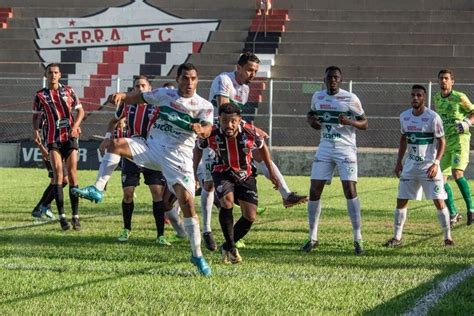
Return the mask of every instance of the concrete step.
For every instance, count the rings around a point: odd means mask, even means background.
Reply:
[[[0,29],[0,39],[27,39],[31,40],[37,37],[34,29],[32,28],[8,28],[6,29]]]
[[[0,49],[0,61],[5,62],[40,62],[40,58],[39,57],[34,49],[11,49],[5,48],[7,49]]]
[[[376,30],[379,32],[392,32],[397,33],[401,32],[410,33],[437,33],[441,34],[462,33],[471,33],[474,26],[474,23],[470,22],[387,22],[341,21],[329,21],[307,20],[305,21],[291,21],[286,23],[285,27],[286,31],[321,31],[344,32],[351,32],[355,31],[364,32],[370,32]]]
[[[449,36],[443,36],[438,33],[408,33],[380,32],[376,31],[366,32],[350,31],[352,32],[314,31],[307,31],[303,32],[286,32],[282,33],[282,41],[290,43],[312,43],[316,44],[323,43],[339,43],[343,44],[350,43],[367,44],[371,43],[376,44],[389,44],[393,43],[414,44],[468,44],[474,42],[474,34],[470,33],[453,33]]]
[[[235,54],[241,54],[244,47],[244,43],[242,42],[208,42],[203,44],[202,48],[200,53],[213,53],[220,54],[224,53]]]

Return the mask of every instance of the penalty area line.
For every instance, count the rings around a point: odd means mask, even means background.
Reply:
[[[413,308],[405,313],[404,316],[426,315],[431,308],[445,295],[455,288],[458,284],[474,274],[474,265],[471,266],[448,277],[439,283],[435,288],[430,291],[423,297],[418,300]]]

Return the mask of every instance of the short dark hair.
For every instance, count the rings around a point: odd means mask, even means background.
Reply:
[[[241,115],[241,111],[240,107],[232,103],[224,103],[219,106],[218,114],[221,115],[222,113],[229,114],[234,114],[234,113],[240,116]]]
[[[260,64],[260,59],[252,52],[244,52],[240,57],[237,63],[237,64],[241,66],[245,66],[248,62],[254,62],[258,64]]]
[[[53,67],[58,67],[60,70],[60,64],[58,63],[51,63],[47,65],[45,69],[45,73],[48,69],[48,68]]]
[[[448,69],[443,69],[441,70],[440,70],[438,74],[438,79],[441,75],[446,74],[450,74],[452,80],[453,78],[454,80],[454,72],[452,70]]]
[[[150,86],[151,86],[151,84],[149,80],[146,76],[142,75],[138,75],[140,76],[135,76],[134,79],[134,86],[137,80],[142,80],[142,79],[147,81]]]
[[[325,74],[326,74],[330,71],[339,71],[339,72],[342,76],[342,72],[341,69],[337,66],[332,65],[332,66],[327,67],[325,70]]]
[[[167,82],[163,84],[162,87],[165,88],[175,88],[175,84],[171,82]]]
[[[177,75],[178,77],[181,76],[182,72],[185,71],[195,70],[197,74],[197,72],[198,72],[196,67],[191,63],[184,63],[180,65],[179,66],[177,70]]]
[[[425,94],[427,93],[426,88],[422,85],[416,84],[412,86],[412,90],[416,89],[423,90]]]

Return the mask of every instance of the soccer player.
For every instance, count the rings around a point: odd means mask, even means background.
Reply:
[[[397,161],[395,168],[395,174],[400,178],[396,208],[394,212],[394,236],[383,245],[387,247],[396,247],[401,245],[403,227],[407,216],[407,210],[408,200],[413,200],[417,198],[417,194],[422,187],[427,199],[433,200],[444,235],[444,246],[450,246],[454,244],[451,236],[449,220],[449,212],[445,205],[446,193],[443,187],[443,176],[439,166],[446,145],[442,121],[439,115],[430,109],[425,107],[426,89],[420,85],[412,86],[411,98],[412,108],[405,111],[400,115],[401,135]],[[407,156],[404,166],[401,162],[406,152]]]
[[[150,92],[140,93],[136,92],[124,93],[117,93],[109,96],[109,100],[117,105],[123,103],[129,104],[142,103],[156,104],[160,111],[157,120],[150,132],[148,139],[138,138],[124,138],[111,140],[107,153],[103,158],[95,185],[89,186],[75,191],[78,195],[99,203],[103,197],[103,191],[105,184],[117,166],[121,157],[132,160],[139,166],[155,170],[161,170],[171,191],[176,195],[184,216],[184,224],[191,246],[192,253],[191,262],[196,265],[200,273],[207,276],[211,274],[211,269],[202,255],[199,222],[195,212],[194,203],[195,186],[192,160],[193,148],[197,137],[205,138],[209,136],[212,128],[213,113],[212,104],[198,95],[196,91],[198,80],[197,70],[193,64],[185,63],[178,66],[177,75],[178,90],[159,88]]]
[[[231,103],[235,104],[242,109],[247,102],[249,97],[249,84],[255,77],[259,67],[260,61],[255,54],[248,52],[241,55],[238,61],[236,71],[222,73],[215,78],[212,83],[209,95],[209,99],[215,107],[215,114],[217,114],[218,109],[222,104]],[[201,194],[201,206],[204,225],[204,238],[206,242],[212,237],[210,225],[212,208],[214,195],[214,186],[209,168],[205,168],[204,173],[204,184]],[[282,196],[284,208],[287,208],[307,201],[307,197],[298,195],[290,190],[278,168],[272,161],[271,163],[274,171],[278,178],[280,184],[278,190]],[[267,167],[263,161],[259,151],[256,151],[253,156],[256,163],[264,173],[265,177],[270,179],[270,175]],[[204,157],[203,166],[208,166],[212,165],[214,158],[214,154],[209,149],[200,154]],[[267,139],[268,135],[257,127],[258,133]]]
[[[153,202],[153,213],[157,230],[157,236],[156,243],[161,246],[171,246],[170,242],[166,240],[164,233],[165,215],[166,207],[163,199],[166,183],[161,171],[152,170],[147,168],[141,168],[131,161],[123,158],[122,163],[122,184],[123,192],[122,211],[124,224],[124,228],[118,238],[119,242],[127,242],[131,233],[131,223],[134,206],[134,197],[135,187],[139,185],[140,179],[140,174],[144,174],[145,184],[149,186]],[[99,147],[102,152],[108,147],[111,141],[112,135],[119,121],[125,119],[127,125],[125,137],[141,137],[146,139],[151,128],[155,122],[158,114],[157,108],[153,105],[149,104],[121,104],[116,111],[115,116],[110,120],[105,137]],[[134,81],[134,91],[141,92],[147,92],[151,91],[151,86],[148,80],[145,76],[138,76]],[[185,235],[184,228],[177,234]],[[172,217],[179,222],[179,218]]]
[[[355,255],[364,253],[361,231],[361,208],[356,189],[357,175],[356,129],[367,129],[368,123],[360,101],[356,95],[340,88],[342,81],[342,73],[339,67],[331,66],[325,69],[324,81],[326,89],[315,93],[312,98],[310,111],[307,116],[307,121],[313,129],[321,129],[321,140],[313,162],[311,174],[310,199],[308,206],[309,238],[300,249],[307,253],[319,246],[318,235],[318,228],[321,211],[321,203],[320,199],[326,182],[332,179],[334,169],[337,165],[344,193],[347,200],[347,206],[353,229]]]
[[[469,128],[472,124],[472,114],[474,107],[465,94],[458,91],[453,90],[454,80],[454,73],[450,70],[444,69],[439,71],[438,76],[440,91],[435,94],[434,98],[435,110],[440,116],[443,122],[446,140],[446,149],[440,164],[444,177],[444,184],[447,195],[446,203],[450,213],[451,225],[457,222],[460,218],[455,205],[452,189],[447,181],[448,176],[452,175],[461,192],[467,208],[467,225],[471,225],[473,221],[473,217],[474,207],[471,196],[471,191],[468,182],[464,176],[464,171],[469,162],[470,134]]]
[[[60,84],[61,73],[59,65],[53,63],[46,67],[45,75],[47,80],[47,87],[39,90],[36,94],[33,106],[33,138],[36,143],[41,143],[41,136],[40,121],[44,116],[45,120],[46,137],[45,142],[47,145],[50,162],[52,167],[54,176],[53,183],[54,198],[56,201],[59,217],[60,226],[64,230],[70,229],[70,225],[66,219],[64,211],[63,182],[63,164],[66,164],[67,171],[70,185],[69,192],[72,210],[72,223],[73,229],[78,230],[81,228],[78,212],[79,202],[78,197],[71,193],[73,189],[78,187],[77,168],[77,162],[78,140],[80,133],[80,125],[84,117],[84,111],[80,102],[74,91],[71,87]],[[76,119],[72,114],[73,109],[77,111]]]
[[[241,109],[235,104],[227,103],[219,106],[219,125],[214,125],[210,137],[199,141],[197,145],[201,148],[209,148],[215,152],[217,160],[212,169],[212,176],[217,189],[217,194],[220,200],[221,207],[219,213],[219,220],[225,241],[221,248],[223,262],[235,264],[242,261],[241,257],[235,243],[246,235],[250,230],[256,216],[258,200],[256,181],[251,162],[252,158],[252,153],[258,150],[269,171],[270,178],[276,190],[279,186],[278,179],[273,170],[269,151],[264,144],[264,139],[258,135],[254,127],[249,124],[241,125]],[[240,205],[242,215],[235,225],[233,219],[233,208],[234,202]]]

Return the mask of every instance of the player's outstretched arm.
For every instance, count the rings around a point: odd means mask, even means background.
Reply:
[[[403,168],[402,163],[403,158],[407,149],[407,143],[406,136],[402,134],[400,138],[400,143],[398,153],[398,155],[394,171],[397,177],[399,178]]]
[[[141,92],[137,91],[132,91],[127,93],[121,92],[115,93],[109,96],[107,100],[107,102],[113,103],[113,104],[117,106],[122,103],[128,104],[147,103],[143,100]]]
[[[280,187],[280,183],[273,169],[273,165],[271,162],[271,155],[265,143],[264,143],[262,147],[258,149],[261,157],[267,168],[269,173],[269,179],[272,183],[274,185],[273,187],[276,191]]]

